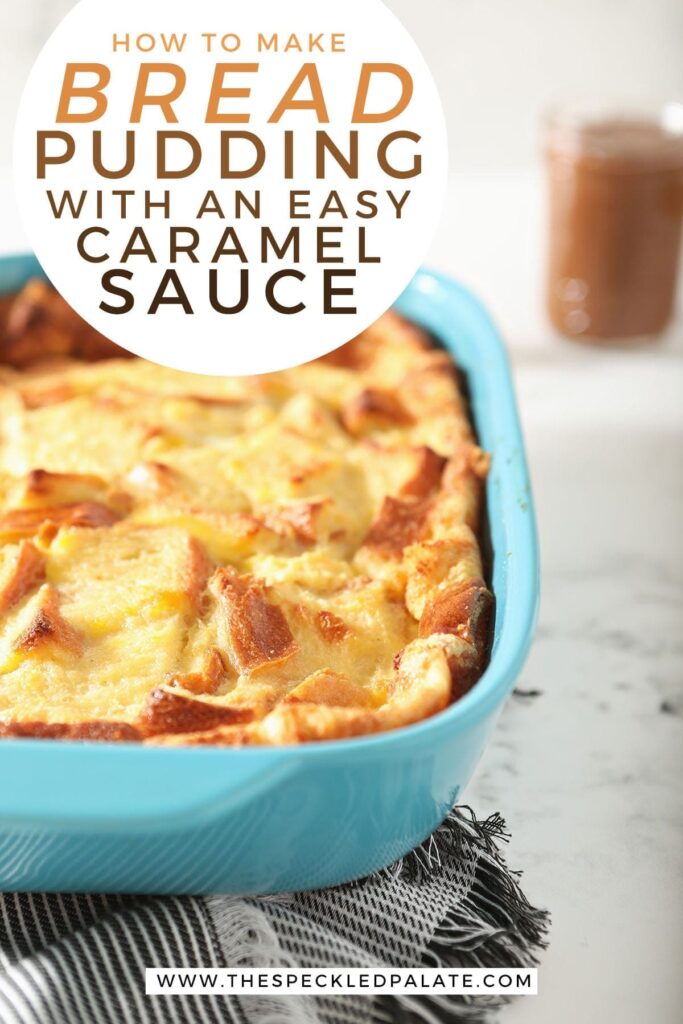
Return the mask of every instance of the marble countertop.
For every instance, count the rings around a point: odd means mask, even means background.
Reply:
[[[537,697],[512,697],[502,714],[497,731],[465,796],[480,815],[500,809],[513,833],[507,860],[524,871],[524,886],[531,900],[552,910],[551,943],[540,967],[538,998],[519,1000],[500,1015],[501,1024],[574,1024],[578,1020],[615,1024],[672,1024],[681,1020],[683,1001],[682,829],[683,705],[683,324],[679,319],[660,343],[637,350],[602,351],[558,340],[544,323],[540,298],[543,222],[542,188],[534,174],[454,178],[444,226],[434,246],[434,262],[471,285],[490,307],[510,347],[533,482],[541,542],[542,592],[538,633],[518,688],[541,692]]]
[[[535,172],[453,176],[443,223],[432,250],[431,264],[460,278],[482,297],[499,323],[510,348],[530,461],[541,537],[542,599],[538,635],[518,687],[540,694],[511,698],[466,797],[481,816],[499,809],[513,832],[507,859],[524,870],[524,886],[531,900],[552,910],[551,943],[541,965],[538,997],[521,999],[501,1013],[501,1024],[574,1024],[578,1020],[615,1024],[675,1024],[682,1016],[683,925],[680,902],[682,873],[683,665],[683,467],[683,323],[679,320],[661,342],[640,351],[599,351],[556,340],[543,321],[540,298],[543,221],[542,191]],[[0,171],[0,252],[22,248],[22,237],[5,177]]]
[[[529,1024],[573,1024],[577,1020],[638,1024],[644,1021],[673,1024],[681,1019],[683,943],[681,908],[681,777],[683,741],[683,701],[681,695],[683,588],[681,561],[683,361],[657,353],[600,354],[579,351],[518,366],[517,385],[528,445],[541,538],[542,596],[538,634],[518,687],[541,692],[539,697],[513,697],[504,712],[467,797],[480,814],[500,808],[513,834],[508,862],[524,869],[524,886],[531,900],[550,907],[553,915],[552,941],[541,966],[539,998],[518,1003],[501,1020]]]

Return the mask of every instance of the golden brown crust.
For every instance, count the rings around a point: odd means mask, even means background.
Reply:
[[[125,722],[91,720],[85,722],[69,724],[65,723],[50,723],[34,721],[22,722],[0,722],[0,737],[9,738],[26,738],[113,742],[140,742],[143,738],[143,734],[133,726]]]
[[[85,326],[43,282],[35,282],[15,300],[0,327],[0,524],[0,736],[126,741],[163,745],[276,745],[361,736],[405,726],[437,713],[468,691],[486,667],[493,610],[478,544],[488,458],[476,444],[455,366],[420,330],[391,312],[343,348],[310,364],[263,377],[234,379],[192,377],[134,359],[87,363],[113,354],[112,345]]]
[[[419,540],[424,534],[427,528],[428,518],[434,503],[430,500],[411,498],[397,498],[389,496],[384,499],[379,513],[364,540],[363,547],[387,558],[400,558],[405,548]]]
[[[238,672],[253,672],[273,663],[279,663],[293,656],[297,650],[297,646],[284,614],[278,606],[268,601],[264,583],[249,576],[240,576],[230,567],[218,570],[211,581],[211,587],[225,613],[228,641],[231,654]]]
[[[295,501],[275,508],[265,510],[259,518],[263,526],[284,537],[292,537],[306,544],[313,544],[316,540],[316,523],[320,513],[327,503],[325,499]]]
[[[43,584],[36,596],[35,606],[31,608],[31,615],[28,621],[13,639],[12,646],[17,653],[34,655],[42,654],[51,649],[58,648],[77,655],[81,653],[83,648],[82,639],[75,628],[63,618],[59,605],[59,597],[55,589],[48,584]]]
[[[373,387],[364,389],[354,396],[341,411],[341,420],[346,430],[355,437],[388,427],[406,425],[412,423],[412,418],[405,408],[399,396],[393,392]]]
[[[208,730],[225,725],[232,725],[249,722],[255,717],[253,711],[245,707],[233,707],[207,703],[163,688],[159,688],[151,692],[137,723],[140,732],[147,736],[166,735]]]
[[[38,508],[13,509],[0,516],[0,536],[5,542],[35,535],[45,525],[59,527],[66,526],[87,527],[92,528],[112,525],[120,518],[110,508],[97,502],[83,502],[52,508]]]
[[[459,671],[457,666],[452,666],[454,697],[459,697],[469,690],[478,678],[487,654],[493,611],[493,597],[482,580],[472,579],[463,583],[437,590],[427,603],[419,622],[419,637],[427,637],[437,634],[452,634],[466,641],[476,653],[477,657],[472,664]]]
[[[29,282],[10,307],[0,338],[0,357],[3,363],[20,368],[30,366],[39,361],[67,356],[92,361],[128,354],[84,323],[71,309],[62,297],[45,282],[37,279]]]
[[[400,490],[400,495],[408,497],[423,498],[431,494],[440,486],[443,472],[447,459],[437,453],[427,446],[422,446],[414,450],[415,466],[413,474],[405,481]]]
[[[226,677],[225,665],[219,650],[214,647],[209,647],[202,654],[201,671],[181,673],[169,673],[164,682],[167,687],[177,687],[191,693],[209,695],[214,694]]]
[[[44,582],[45,574],[45,559],[42,553],[29,541],[23,540],[14,550],[6,552],[9,556],[7,565],[0,579],[0,615],[5,613],[18,603],[40,583]]]
[[[317,613],[317,625],[320,632],[324,639],[330,643],[338,643],[342,642],[350,636],[352,632],[343,619],[333,612],[323,609]]]
[[[329,669],[321,669],[311,675],[287,694],[282,703],[286,705],[293,704],[305,704],[322,705],[328,707],[372,707],[372,700],[366,689],[353,683],[349,677]]]
[[[188,545],[188,556],[186,568],[185,591],[189,600],[191,614],[199,614],[202,598],[210,577],[213,567],[202,544],[193,537],[190,537]]]

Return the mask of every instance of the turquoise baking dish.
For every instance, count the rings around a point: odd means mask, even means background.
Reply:
[[[462,795],[522,665],[532,638],[538,599],[537,539],[528,471],[507,359],[497,332],[480,304],[460,285],[438,274],[421,270],[398,301],[399,311],[427,328],[451,352],[467,376],[474,417],[481,444],[493,457],[486,498],[492,551],[492,585],[496,599],[495,632],[489,668],[471,692],[445,712],[420,724],[374,737],[274,749],[157,749],[126,745],[30,740],[0,741],[0,890],[174,893],[238,892],[262,893],[325,887],[357,878],[390,863],[426,838]],[[39,269],[32,256],[0,259],[0,294],[11,292]]]

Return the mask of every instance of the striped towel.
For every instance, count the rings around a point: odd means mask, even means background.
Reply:
[[[498,814],[479,822],[469,808],[457,808],[427,842],[391,868],[357,883],[323,891],[258,898],[223,896],[189,897],[147,897],[116,895],[8,894],[0,896],[0,1024],[317,1024],[379,1024],[451,1021],[485,1022],[501,1003],[500,997],[318,996],[144,996],[144,969],[151,966],[215,967],[531,967],[545,943],[549,915],[531,906],[501,856],[499,843],[508,837]]]

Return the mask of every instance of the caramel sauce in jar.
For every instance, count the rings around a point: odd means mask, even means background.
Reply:
[[[557,115],[548,119],[545,151],[549,183],[549,239],[547,295],[548,314],[554,327],[566,337],[599,343],[659,335],[673,318],[683,215],[683,108],[674,107],[680,118],[672,124],[654,118],[618,116],[572,119]]]

